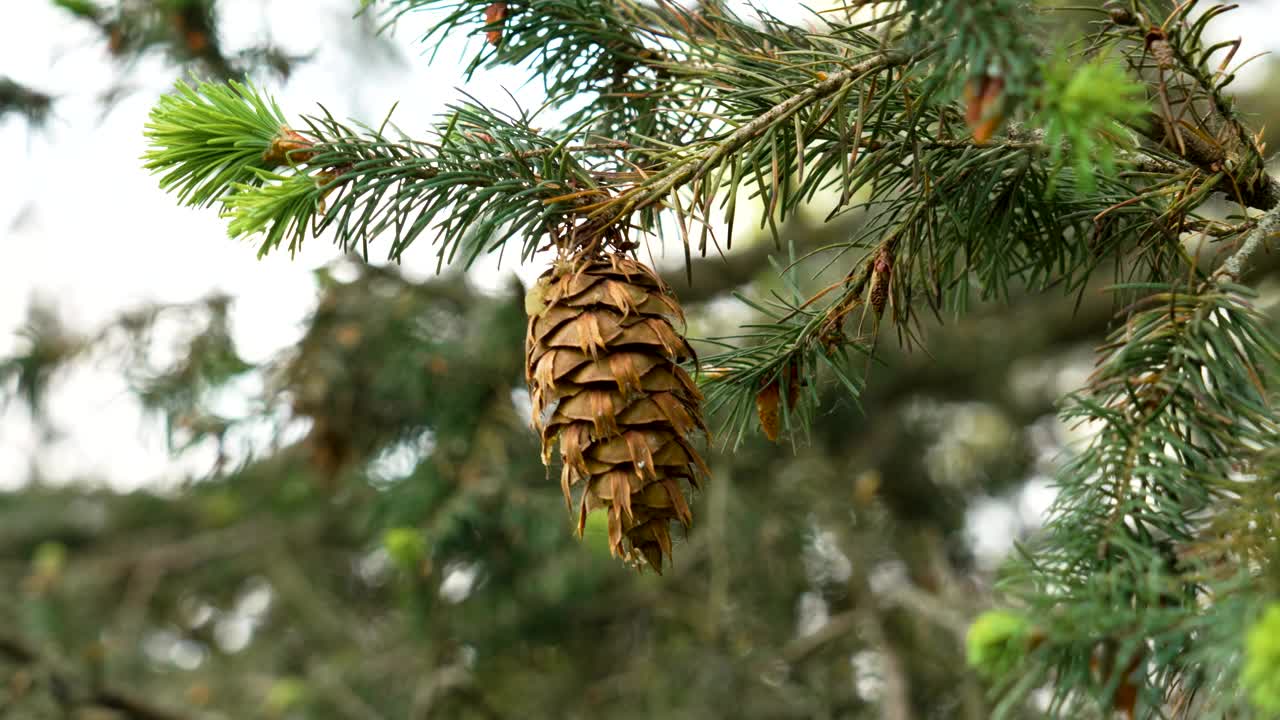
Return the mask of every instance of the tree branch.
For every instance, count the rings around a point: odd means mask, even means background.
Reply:
[[[630,192],[619,196],[615,202],[622,202],[622,211],[614,214],[607,209],[615,203],[611,202],[595,211],[617,217],[627,217],[633,212],[660,201],[677,188],[706,176],[722,161],[737,152],[774,125],[785,120],[804,107],[816,101],[838,93],[869,73],[910,62],[932,52],[936,46],[931,46],[914,54],[895,50],[883,51],[845,70],[834,73],[806,90],[784,100],[737,129],[703,153],[689,158],[668,175],[658,178],[653,185],[639,185]]]
[[[1259,171],[1258,177],[1240,177],[1230,172],[1229,167],[1249,166],[1264,167],[1263,162],[1255,147],[1250,146],[1235,152],[1255,155],[1251,163],[1227,162],[1232,155],[1226,150],[1212,145],[1190,132],[1182,134],[1184,151],[1178,154],[1184,161],[1208,174],[1214,174],[1225,170],[1232,175],[1232,182],[1219,191],[1235,200],[1238,189],[1238,199],[1251,208],[1262,210],[1270,210],[1280,205],[1280,180]],[[1170,145],[1170,134],[1162,120],[1156,118],[1151,124],[1160,129],[1140,131],[1146,138],[1166,148]],[[1174,167],[1169,161],[1152,160],[1151,167]]]
[[[1259,218],[1256,225],[1241,242],[1237,249],[1218,269],[1212,277],[1218,282],[1234,282],[1250,269],[1253,257],[1264,247],[1269,236],[1280,229],[1280,205],[1276,205]]]

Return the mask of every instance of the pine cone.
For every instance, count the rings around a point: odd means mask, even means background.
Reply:
[[[687,528],[692,522],[681,479],[696,489],[708,470],[689,440],[696,430],[707,431],[700,412],[701,393],[678,363],[694,358],[693,350],[675,328],[684,324],[683,312],[665,284],[647,267],[626,257],[615,255],[602,258],[583,258],[559,265],[540,279],[527,304],[530,315],[526,345],[527,380],[531,391],[535,425],[543,440],[543,462],[548,464],[557,437],[563,464],[561,486],[571,510],[577,492],[577,533],[582,534],[589,511],[607,509],[611,553],[637,561],[642,558],[661,573],[664,555],[671,555],[670,522],[678,521]]]

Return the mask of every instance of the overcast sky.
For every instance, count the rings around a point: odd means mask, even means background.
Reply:
[[[252,360],[264,359],[295,342],[315,295],[310,271],[337,258],[337,250],[323,240],[308,242],[297,259],[280,252],[258,261],[253,243],[231,241],[215,211],[179,208],[140,167],[145,119],[158,94],[168,89],[177,72],[158,59],[145,60],[128,74],[132,92],[105,114],[96,94],[111,86],[118,71],[93,30],[43,1],[10,2],[0,29],[0,73],[57,95],[56,115],[46,129],[32,130],[19,119],[0,120],[0,144],[7,162],[0,191],[0,356],[11,351],[31,298],[51,298],[75,329],[92,330],[122,310],[148,300],[185,301],[219,290],[235,296],[234,333],[243,355]],[[289,52],[316,53],[283,87],[275,82],[268,87],[290,117],[313,110],[320,100],[337,116],[376,121],[397,101],[398,124],[409,133],[427,129],[433,116],[459,94],[463,39],[452,38],[429,69],[415,38],[427,21],[410,15],[392,37],[403,64],[390,58],[353,64],[352,0],[225,0],[220,3],[229,51],[255,43],[269,26],[273,40]],[[0,416],[0,488],[18,482],[33,458],[49,477],[97,477],[120,489],[175,481],[185,472],[206,470],[210,457],[197,455],[181,466],[168,459],[158,422],[143,417],[111,368],[79,369],[53,397],[51,415],[69,433],[42,448],[24,414],[12,408]],[[1237,59],[1280,46],[1280,0],[1247,2],[1216,25],[1219,36],[1245,38]],[[481,73],[465,89],[486,102],[505,103],[504,86],[531,107],[541,100],[534,86],[522,86],[524,74],[509,68]],[[426,248],[405,256],[410,273],[427,274],[435,265]],[[480,272],[484,284],[496,285],[501,280],[491,267]],[[794,8],[790,1],[768,5]]]

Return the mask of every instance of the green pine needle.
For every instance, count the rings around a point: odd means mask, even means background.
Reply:
[[[256,185],[262,180],[252,171],[269,168],[263,157],[285,123],[284,115],[274,101],[263,97],[254,86],[231,81],[226,84],[201,83],[195,88],[179,80],[176,93],[162,96],[151,112],[145,133],[151,147],[144,155],[145,169],[164,174],[160,181],[161,188],[176,194],[182,203],[192,206],[207,207],[213,205],[237,183]]]
[[[231,219],[228,228],[230,236],[238,238],[262,232],[266,234],[259,249],[259,258],[278,246],[285,237],[289,237],[289,249],[292,254],[298,250],[310,221],[317,211],[322,190],[316,178],[306,174],[282,175],[270,171],[254,169],[253,174],[256,182],[234,183],[231,192],[221,197],[223,216]]]

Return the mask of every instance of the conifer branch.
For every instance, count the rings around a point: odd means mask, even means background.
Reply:
[[[1060,666],[1054,694],[1065,710],[1092,696],[1106,703],[1159,692],[1148,675],[1123,670],[1151,654],[1172,659],[1165,670],[1171,676],[1195,677],[1207,669],[1179,656],[1190,646],[1194,625],[1177,626],[1192,613],[1210,625],[1215,612],[1231,612],[1221,600],[1232,593],[1235,578],[1217,579],[1193,558],[1211,505],[1239,497],[1232,474],[1252,472],[1259,449],[1270,447],[1280,430],[1280,414],[1271,403],[1280,371],[1280,343],[1257,312],[1248,306],[1241,289],[1224,281],[1203,283],[1193,292],[1157,288],[1113,335],[1086,390],[1075,397],[1064,417],[1095,424],[1099,430],[1086,448],[1063,467],[1058,476],[1059,494],[1043,534],[1003,584],[1005,590],[1025,603],[1042,636],[1033,663],[1014,673],[1034,677],[1040,664],[1097,657],[1103,647],[1110,660],[1080,675]]]
[[[1108,13],[1114,29],[1109,38],[1121,46],[1128,56],[1131,67],[1148,83],[1150,97],[1157,99],[1159,111],[1134,128],[1162,150],[1187,161],[1209,175],[1226,171],[1231,177],[1229,197],[1255,209],[1268,210],[1280,203],[1280,181],[1267,175],[1259,139],[1247,131],[1223,91],[1234,77],[1225,61],[1215,69],[1209,62],[1221,45],[1206,47],[1202,39],[1211,19],[1236,7],[1221,5],[1191,20],[1190,13],[1199,0],[1191,0],[1168,7],[1153,6],[1146,9],[1168,15],[1145,17],[1127,10]]]
[[[1219,282],[1234,282],[1240,279],[1248,270],[1254,256],[1264,248],[1271,236],[1280,230],[1280,206],[1272,208],[1258,218],[1254,227],[1245,236],[1234,253],[1228,257],[1214,274],[1214,278]]]
[[[689,150],[660,138],[609,139],[571,129],[560,135],[533,130],[528,117],[505,118],[477,105],[457,107],[432,142],[388,138],[381,129],[352,130],[327,116],[308,119],[305,137],[274,118],[258,117],[247,125],[255,151],[206,179],[215,159],[193,166],[178,149],[192,139],[157,125],[152,169],[170,168],[167,183],[183,182],[205,202],[221,202],[234,236],[265,232],[260,253],[285,243],[295,252],[306,233],[332,231],[341,247],[367,252],[370,239],[391,234],[390,258],[397,259],[422,232],[434,231],[441,264],[461,255],[468,262],[518,236],[528,257],[548,233],[571,232],[583,244],[617,227],[654,228],[660,209],[706,221],[713,202],[722,198],[730,226],[740,185],[751,183],[767,202],[767,222],[796,209],[822,187],[837,185],[842,190],[837,210],[853,204],[859,187],[871,186],[872,222],[845,249],[868,248],[847,275],[857,277],[822,306],[793,303],[779,309],[778,324],[752,339],[755,348],[721,358],[751,371],[720,375],[716,386],[735,389],[734,396],[711,394],[736,408],[743,422],[759,386],[827,360],[846,342],[841,328],[855,307],[909,321],[915,294],[935,309],[965,299],[974,276],[985,293],[1001,294],[1015,275],[1034,285],[1066,278],[1073,287],[1103,258],[1122,250],[1118,240],[1145,242],[1157,277],[1168,270],[1167,227],[1185,219],[1194,203],[1162,208],[1160,184],[1147,195],[1109,177],[1107,145],[1097,138],[1130,110],[1118,81],[1102,68],[1083,79],[1051,67],[1048,78],[1066,100],[1049,106],[1050,130],[984,143],[946,131],[953,111],[929,96],[929,82],[892,68],[922,64],[943,45],[934,43],[913,51],[875,49],[855,32],[840,55],[824,51],[800,33],[772,36],[720,14],[714,20],[721,46],[717,64],[680,62],[681,51],[696,59],[701,51],[691,44],[668,58],[672,97],[696,109],[706,96],[719,106],[714,122],[676,104],[664,126],[678,135],[696,126],[702,135]],[[795,61],[758,48],[773,42],[836,70],[775,78],[762,70],[796,71]],[[179,126],[205,127],[199,118],[212,112],[241,119],[235,108],[206,107],[189,95],[160,114],[195,113]],[[1094,156],[1104,161],[1103,193],[1053,192],[1059,174],[1088,191]],[[706,85],[731,77],[743,83],[742,94],[706,95]],[[1073,162],[1065,169],[1058,153],[1068,141]],[[856,395],[858,382],[843,368],[838,374]],[[265,101],[244,96],[235,101],[266,108]],[[862,295],[875,276],[877,300]],[[995,197],[997,217],[981,214]],[[1045,237],[1070,237],[1070,242],[1038,242]],[[698,250],[707,251],[705,229]]]
[[[483,40],[468,73],[493,64],[521,64],[541,78],[552,108],[573,101],[580,108],[554,130],[535,129],[532,112],[506,116],[474,103],[454,107],[429,139],[337,122],[326,114],[291,128],[256,91],[204,90],[168,101],[153,120],[150,165],[186,203],[221,205],[234,235],[264,234],[262,251],[328,231],[346,249],[386,236],[394,259],[423,234],[434,235],[441,263],[519,244],[526,258],[550,239],[564,250],[634,249],[626,233],[655,231],[674,214],[690,269],[693,246],[706,257],[713,212],[733,226],[736,203],[750,195],[771,228],[818,198],[832,197],[829,220],[856,207],[866,221],[803,258],[797,241],[776,269],[784,288],[766,299],[741,299],[760,316],[703,358],[700,379],[733,444],[758,426],[769,439],[805,432],[819,400],[815,379],[829,373],[857,399],[881,323],[894,323],[904,345],[918,340],[920,310],[963,313],[975,299],[1008,299],[1011,288],[1084,290],[1110,264],[1131,307],[1099,356],[1097,371],[1063,414],[1090,427],[1091,439],[1057,474],[1060,493],[1044,533],[1013,568],[1005,587],[1029,615],[982,625],[976,655],[986,671],[1002,665],[1011,698],[1055,678],[1050,714],[1073,714],[1092,701],[1103,714],[1155,709],[1179,686],[1226,697],[1242,663],[1216,661],[1196,647],[1221,627],[1241,628],[1251,580],[1276,573],[1266,553],[1245,553],[1252,516],[1275,503],[1274,492],[1262,492],[1280,422],[1274,403],[1280,371],[1280,342],[1238,283],[1280,224],[1280,184],[1265,173],[1261,144],[1234,114],[1226,94],[1230,56],[1218,66],[1201,36],[1219,9],[1193,14],[1197,1],[1135,0],[1098,9],[1103,20],[1081,55],[1044,54],[1018,0],[908,0],[879,18],[796,27],[769,15],[740,19],[716,1],[687,6],[622,0],[398,0],[395,7],[442,10],[427,38],[468,31]],[[567,282],[554,299],[559,313],[530,346],[551,352],[553,330],[598,302]],[[1189,232],[1201,232],[1235,250],[1214,273],[1200,267],[1184,246]],[[580,456],[599,411],[561,418],[582,431],[549,430],[543,443],[559,438],[566,458]],[[536,379],[539,423],[564,409],[554,358]],[[1214,193],[1265,213],[1230,225],[1197,214]],[[817,291],[798,280],[804,259],[830,272]],[[1206,556],[1224,546],[1237,567],[1228,581]],[[1213,518],[1246,527],[1225,540]],[[632,495],[619,483],[607,502]]]
[[[592,213],[612,218],[627,217],[633,212],[655,204],[680,187],[703,179],[729,157],[739,152],[749,143],[759,138],[769,130],[789,120],[796,112],[820,100],[844,91],[867,75],[906,63],[914,58],[929,54],[931,50],[916,54],[897,51],[885,51],[830,76],[811,87],[782,101],[735,130],[726,137],[702,152],[686,159],[673,169],[626,193]]]

